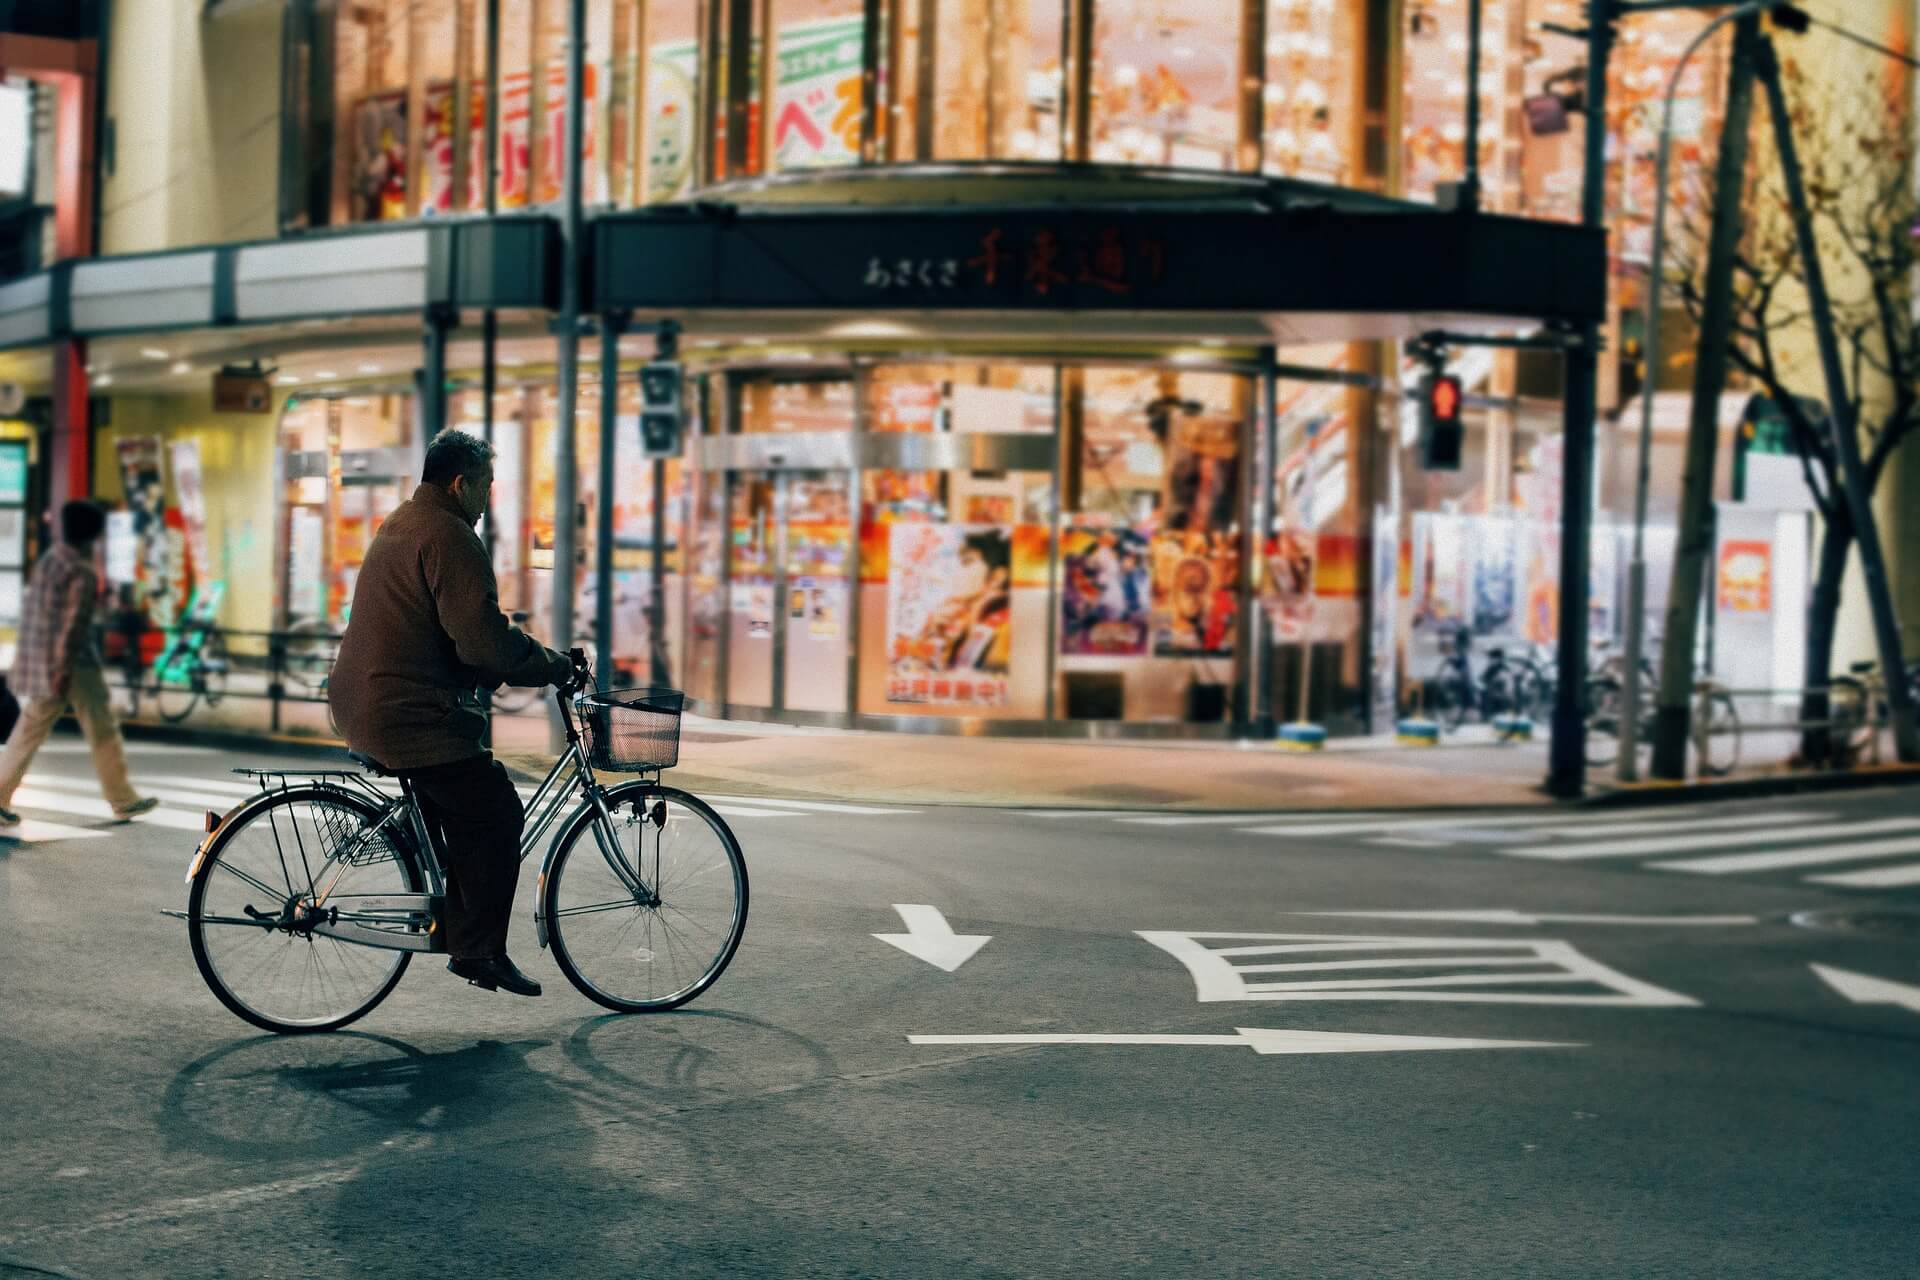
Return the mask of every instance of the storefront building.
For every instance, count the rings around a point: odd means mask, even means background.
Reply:
[[[656,562],[670,677],[715,714],[887,727],[1019,732],[1241,734],[1305,714],[1342,733],[1384,728],[1431,668],[1439,637],[1464,621],[1487,644],[1553,640],[1561,501],[1558,355],[1449,347],[1468,392],[1468,442],[1460,471],[1423,471],[1411,446],[1408,344],[1426,332],[1555,335],[1589,317],[1608,324],[1603,411],[1630,397],[1651,174],[1647,102],[1695,20],[1682,13],[1634,18],[1616,54],[1611,245],[1574,229],[1582,120],[1539,113],[1582,56],[1575,0],[1488,0],[1481,84],[1483,215],[1441,214],[1430,203],[1464,170],[1465,3],[1368,0],[588,0],[583,151],[593,324],[622,323],[614,472],[615,656],[643,679]],[[110,404],[91,469],[103,497],[126,492],[121,441],[160,440],[165,502],[192,524],[173,459],[182,438],[199,450],[202,560],[183,580],[226,582],[221,622],[259,632],[341,626],[364,545],[415,481],[428,424],[416,382],[423,320],[452,315],[445,422],[491,432],[502,459],[491,531],[504,604],[544,624],[553,600],[558,409],[549,323],[559,294],[567,4],[560,0],[294,0],[221,12],[170,38],[286,69],[259,97],[278,112],[277,184],[251,183],[232,216],[174,209],[173,220],[257,244],[80,265],[49,285],[42,327],[22,285],[16,359],[67,330],[88,336],[94,396]],[[678,323],[689,380],[688,448],[666,468],[664,543],[654,559],[651,471],[640,456],[633,375],[662,319]],[[591,620],[602,379],[590,337],[576,428],[576,618]],[[1617,535],[1632,432],[1602,425],[1594,625],[1618,627]],[[256,358],[274,373],[266,414],[227,414],[179,388]],[[1683,85],[1698,139],[1712,136],[1721,69],[1710,54]],[[491,305],[503,335],[490,414],[481,386],[478,318]],[[108,218],[102,244],[156,246]]]

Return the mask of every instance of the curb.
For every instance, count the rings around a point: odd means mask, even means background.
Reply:
[[[1576,807],[1597,809],[1643,807],[1734,799],[1767,798],[1772,796],[1920,784],[1920,765],[1881,765],[1840,772],[1771,775],[1711,782],[1648,782],[1620,786],[1575,802]]]
[[[192,745],[237,752],[266,749],[284,754],[337,761],[344,758],[345,744],[330,739],[231,729],[192,728],[139,721],[121,721],[122,734],[128,739]]]

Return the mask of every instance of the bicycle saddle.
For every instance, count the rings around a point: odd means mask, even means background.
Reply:
[[[373,758],[356,751],[348,750],[349,757],[368,771],[378,776],[387,777],[397,776],[394,771],[389,769]]]

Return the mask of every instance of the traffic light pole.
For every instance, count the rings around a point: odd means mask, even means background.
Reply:
[[[1547,791],[1558,798],[1577,798],[1584,792],[1590,551],[1594,434],[1597,399],[1599,327],[1591,321],[1581,324],[1564,357],[1562,520],[1559,572],[1556,697],[1552,717]],[[1607,71],[1614,36],[1612,0],[1590,0],[1587,39],[1586,117],[1583,164],[1582,225],[1592,228],[1604,227]]]
[[[664,587],[666,519],[666,458],[655,456],[651,465],[652,499],[650,541],[650,566],[647,610],[649,641],[649,684],[666,687],[671,681],[665,640],[666,628]],[[668,361],[677,358],[679,326],[671,320],[661,322],[657,331],[655,360]]]

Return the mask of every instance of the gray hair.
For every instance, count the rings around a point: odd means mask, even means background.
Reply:
[[[467,432],[452,427],[439,432],[428,444],[422,470],[422,481],[443,486],[449,485],[457,477],[474,478],[491,465],[495,457],[495,450],[491,444]]]

